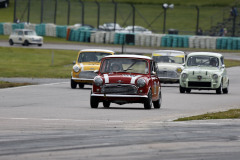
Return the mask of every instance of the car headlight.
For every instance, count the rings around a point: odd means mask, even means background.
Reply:
[[[97,86],[101,86],[103,83],[103,79],[100,77],[95,77],[94,80],[94,84]]]
[[[178,68],[176,69],[177,73],[181,73],[182,72],[182,68]]]
[[[140,87],[144,87],[146,85],[146,81],[142,78],[139,78],[137,81],[137,86]]]
[[[218,75],[217,74],[213,74],[212,77],[212,78],[216,80],[217,78],[218,80]]]
[[[184,79],[186,79],[188,76],[188,74],[186,73],[184,73],[180,76]]]
[[[80,67],[78,65],[74,65],[73,68],[74,72],[76,72],[76,73],[80,71]]]

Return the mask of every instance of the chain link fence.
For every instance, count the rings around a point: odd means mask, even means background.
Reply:
[[[143,4],[135,4],[117,3],[117,7],[115,9],[115,4],[112,2],[85,1],[79,0],[15,0],[14,20],[18,19],[22,22],[33,23],[39,24],[42,23],[51,23],[59,25],[66,25],[85,24],[90,25],[96,28],[104,23],[108,23],[116,21],[119,24],[124,27],[135,24],[136,25],[142,26],[156,33],[163,33],[164,10],[160,4],[151,5]],[[197,12],[195,6],[186,7],[182,6],[178,6],[173,9],[168,9],[166,19],[166,29],[174,29],[178,30],[180,34],[195,34],[196,30],[196,26]],[[206,9],[210,9],[205,7],[206,8],[200,8],[200,22],[199,26],[204,30],[210,29],[210,27],[223,19],[221,15],[214,17],[214,23],[213,18],[204,13]],[[185,27],[180,20],[180,18],[184,20]],[[212,15],[217,14],[213,12]],[[219,12],[222,8],[217,11]]]

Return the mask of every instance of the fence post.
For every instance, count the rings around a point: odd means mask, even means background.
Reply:
[[[13,22],[17,21],[16,20],[16,6],[17,4],[16,0],[14,0],[14,13]]]
[[[95,4],[96,3],[98,8],[97,13],[97,28],[99,29],[100,15],[100,6],[99,2],[96,1],[98,0],[95,0]]]
[[[44,0],[41,0],[41,18],[40,23],[43,23],[43,10]]]
[[[133,14],[133,19],[132,24],[133,22],[132,26],[133,24],[132,32],[134,33],[135,19],[135,7],[132,3],[131,5]]]
[[[58,0],[55,0],[55,5],[54,18],[54,24],[56,24],[56,20],[57,10]]]
[[[71,3],[70,5],[70,0],[66,0],[68,1],[68,11],[67,15],[68,13],[67,20],[67,25],[69,25],[70,19],[70,7]]]
[[[28,10],[27,21],[29,24],[30,14],[30,0],[28,0]]]
[[[82,25],[84,25],[84,2],[81,0],[78,1],[81,3],[82,7]]]
[[[197,12],[197,17],[196,30],[196,34],[195,32],[196,36],[198,34],[199,24],[199,8],[200,7],[196,6]]]
[[[117,3],[113,0],[112,0],[112,4],[113,3],[115,7],[114,12],[114,32],[116,28],[116,24],[117,14]]]

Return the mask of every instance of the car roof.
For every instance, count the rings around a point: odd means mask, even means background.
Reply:
[[[168,54],[172,56],[185,55],[185,52],[176,50],[155,50],[154,52],[153,50],[152,56],[157,56],[166,54],[167,55]]]
[[[101,49],[82,49],[84,50],[80,50],[80,52],[110,52],[115,53],[115,52],[111,50]]]
[[[129,55],[123,54],[125,55],[112,55],[104,57],[106,58],[131,58],[144,59],[152,60],[152,58],[147,56],[137,55]]]
[[[193,53],[189,53],[188,56],[188,57],[191,56],[195,56],[199,55],[202,56],[200,55],[205,56],[209,56],[222,57],[222,54],[213,52],[191,52]]]

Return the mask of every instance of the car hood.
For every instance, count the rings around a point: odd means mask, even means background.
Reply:
[[[192,74],[191,73],[200,75],[211,74],[220,72],[220,69],[216,67],[201,67],[195,66],[197,67],[190,67],[184,68],[183,72],[186,73]]]
[[[114,74],[103,74],[104,80],[105,78],[105,83],[109,83],[111,84],[115,83],[116,85],[116,83],[123,84],[135,84],[135,81],[139,78],[143,76],[144,75],[137,75],[123,74],[125,73],[121,74],[116,74],[112,73]]]
[[[158,69],[161,70],[169,70],[174,71],[178,68],[183,68],[182,64],[172,63],[158,63],[157,66],[158,64]]]
[[[42,36],[32,35],[25,35],[28,37],[35,39],[39,39],[44,38]]]
[[[80,65],[82,71],[92,71],[99,70],[100,64],[100,62],[83,62],[78,64]]]

